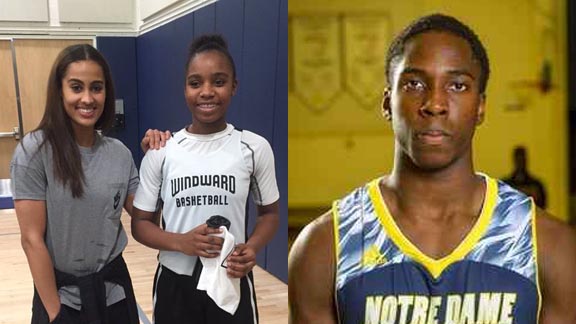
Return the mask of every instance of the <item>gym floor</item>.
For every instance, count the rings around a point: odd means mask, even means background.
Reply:
[[[13,209],[0,210],[0,278],[2,278],[2,285],[0,289],[0,324],[8,323],[13,324],[29,323],[31,314],[31,302],[33,290],[32,280],[24,253],[20,244],[20,234],[15,213]],[[137,301],[150,322],[152,315],[152,283],[157,263],[155,251],[140,244],[131,237],[130,230],[130,217],[124,212],[122,219],[125,228],[128,233],[129,243],[123,254],[130,271]],[[255,267],[254,272],[260,323],[265,324],[284,324],[288,322],[288,306],[287,302],[288,290],[287,285],[259,267]]]

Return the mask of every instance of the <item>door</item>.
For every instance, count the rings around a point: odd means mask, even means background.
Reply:
[[[14,149],[18,142],[16,137],[7,135],[19,125],[15,85],[15,76],[18,81],[21,101],[21,108],[23,132],[25,134],[36,128],[43,115],[46,97],[47,81],[53,62],[62,49],[70,45],[82,43],[93,44],[93,39],[14,39],[15,59],[17,69],[17,76],[13,72],[13,61],[10,40],[0,40],[0,149],[0,179],[9,178],[9,165]]]
[[[19,124],[16,97],[15,85],[12,60],[12,56],[10,40],[0,40],[0,130],[0,179],[5,179],[9,178],[9,165],[12,154],[18,142],[14,136],[10,135]]]

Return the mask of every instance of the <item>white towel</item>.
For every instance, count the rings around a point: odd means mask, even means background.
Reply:
[[[206,291],[208,296],[222,309],[233,316],[240,302],[240,279],[228,277],[226,269],[226,258],[234,251],[235,243],[235,237],[228,231],[225,226],[221,226],[222,233],[215,236],[224,237],[224,242],[219,256],[214,258],[208,258],[200,257],[203,267],[197,287],[197,289]]]

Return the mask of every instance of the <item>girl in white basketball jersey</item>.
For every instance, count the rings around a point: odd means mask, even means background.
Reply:
[[[226,111],[238,87],[234,62],[222,37],[216,34],[198,37],[191,45],[186,67],[185,97],[193,122],[174,134],[161,150],[149,150],[141,165],[141,181],[134,201],[135,213],[132,223],[132,232],[136,240],[150,247],[160,250],[159,263],[154,285],[154,323],[258,323],[258,317],[251,270],[256,263],[256,255],[272,238],[278,226],[278,191],[275,177],[273,153],[269,144],[263,137],[245,130],[240,130],[226,122]],[[213,215],[222,215],[231,221],[229,233],[234,236],[236,246],[224,265],[228,279],[240,278],[240,297],[236,304],[233,300],[225,305],[215,301],[207,291],[197,289],[199,278],[209,259],[218,257],[224,239],[210,235],[221,231],[207,227],[206,220]],[[258,207],[258,219],[253,233],[248,237],[246,233],[246,203],[249,193]],[[155,219],[154,215],[159,201],[163,204],[162,220]]]

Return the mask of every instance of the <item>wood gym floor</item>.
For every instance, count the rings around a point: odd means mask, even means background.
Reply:
[[[21,248],[19,228],[14,210],[0,210],[0,278],[2,278],[2,284],[0,288],[0,324],[21,324],[30,322],[31,308],[31,302],[33,290],[32,280],[24,253]],[[149,320],[152,318],[152,282],[157,263],[156,258],[156,252],[136,242],[130,235],[129,216],[125,213],[122,217],[124,228],[128,231],[129,241],[128,245],[124,252],[124,257],[130,271],[137,301]],[[288,306],[287,302],[288,290],[287,285],[260,268],[255,266],[254,272],[258,306],[261,324],[284,324],[288,322]]]

